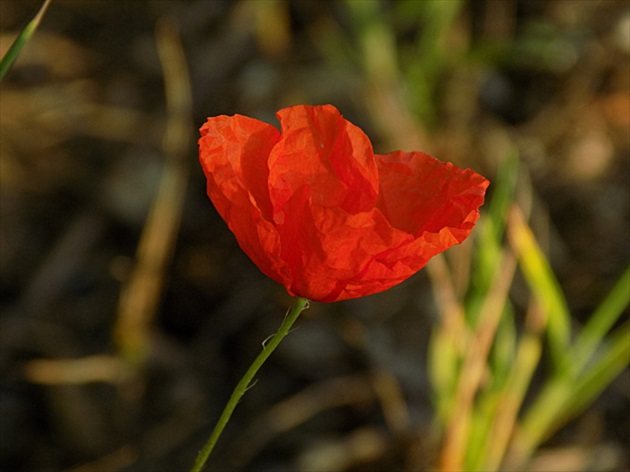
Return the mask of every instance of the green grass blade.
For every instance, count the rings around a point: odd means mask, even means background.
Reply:
[[[543,314],[547,319],[547,336],[556,372],[560,372],[566,369],[571,355],[569,351],[570,343],[570,315],[564,295],[549,263],[526,222],[521,212],[517,207],[513,207],[509,215],[508,233],[515,252],[518,256],[522,272],[530,289],[543,310]]]
[[[27,25],[18,36],[0,61],[0,81],[2,80],[18,56],[24,46],[35,32],[51,0],[46,0],[36,15]]]
[[[519,166],[519,158],[518,151],[513,150],[501,164],[498,170],[495,184],[492,187],[492,199],[488,208],[488,215],[494,223],[492,236],[497,243],[501,242],[505,226],[505,220],[509,207],[513,201],[517,182]]]
[[[485,391],[482,395],[477,403],[472,415],[471,431],[467,445],[465,458],[464,460],[465,470],[480,470],[479,464],[484,462],[485,453],[488,449],[489,434],[492,426],[493,420],[496,416],[500,403],[500,394],[496,391]]]
[[[471,432],[465,459],[466,470],[482,470],[488,462],[487,454],[492,445],[496,446],[496,439],[492,437],[498,419],[499,411],[503,415],[501,419],[509,423],[509,419],[505,416],[508,394],[513,400],[516,396],[513,392],[509,393],[514,383],[514,375],[523,375],[523,366],[522,351],[517,363],[517,347],[522,350],[522,346],[518,343],[513,310],[511,304],[506,300],[495,336],[492,350],[488,359],[489,374],[490,378],[484,387],[479,391],[471,427]]]
[[[480,220],[476,232],[476,242],[477,246],[474,271],[475,276],[472,280],[472,287],[467,299],[467,314],[471,323],[475,325],[481,307],[493,282],[493,277],[498,267],[501,263],[502,253],[502,242],[505,226],[507,211],[512,203],[515,190],[519,163],[518,154],[514,150],[501,164],[497,172],[496,183],[492,187],[492,197],[489,202],[487,211]]]
[[[412,2],[398,2],[397,17],[399,21],[407,21],[412,17],[417,23],[419,33],[417,43],[417,49],[406,56],[407,60],[403,62],[402,70],[407,87],[406,92],[409,107],[422,122],[429,123],[436,119],[436,88],[444,72],[461,53],[453,50],[444,51],[444,39],[465,2],[458,0],[445,1],[441,0],[424,0]]]
[[[399,71],[395,36],[391,24],[391,18],[383,12],[383,6],[380,2],[368,1],[359,2],[347,0],[346,6],[357,29],[362,52],[363,66],[368,76],[377,83],[384,84],[389,84],[398,80]]]
[[[574,386],[571,380],[566,377],[555,377],[547,383],[534,402],[527,410],[517,429],[512,445],[512,453],[520,462],[530,457],[536,448],[549,436],[550,432],[557,429],[557,421],[563,410],[565,404],[572,394]]]
[[[591,317],[581,330],[575,342],[574,349],[573,367],[576,372],[580,372],[585,368],[591,357],[606,334],[619,318],[630,302],[630,266],[620,278],[608,295],[595,311]]]
[[[453,396],[457,382],[459,368],[461,361],[458,349],[452,332],[443,324],[434,328],[431,339],[429,349],[429,373],[433,394],[434,405],[438,422],[442,425],[447,424],[449,417],[449,413],[452,409]]]
[[[529,457],[534,450],[555,432],[587,407],[610,383],[628,364],[630,357],[630,322],[626,322],[624,326],[610,336],[607,346],[584,376],[578,379],[570,377],[556,377],[547,384],[527,411],[517,431],[514,442],[514,451],[520,459]]]
[[[603,341],[596,360],[589,364],[585,373],[580,377],[573,390],[569,401],[565,405],[563,416],[567,418],[573,418],[591,404],[612,381],[627,367],[630,360],[630,321],[625,323],[607,338],[607,342]]]
[[[528,330],[519,341],[513,367],[502,391],[497,399],[497,410],[493,418],[493,423],[490,430],[485,450],[479,456],[479,462],[476,470],[498,470],[508,447],[512,432],[517,422],[518,415],[536,369],[539,363],[542,351],[542,342],[540,334],[532,330]]]

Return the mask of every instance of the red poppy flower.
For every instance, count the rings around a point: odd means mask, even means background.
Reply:
[[[374,154],[370,141],[363,131],[343,118],[335,107],[299,105],[280,110],[277,114],[281,124],[281,133],[272,125],[241,115],[211,117],[201,128],[200,159],[207,181],[207,192],[219,213],[236,237],[241,248],[265,274],[285,286],[290,294],[316,301],[329,302],[365,296],[383,291],[401,282],[417,272],[435,255],[464,240],[470,233],[478,218],[488,181],[473,171],[442,162],[422,152],[395,152],[384,155]]]

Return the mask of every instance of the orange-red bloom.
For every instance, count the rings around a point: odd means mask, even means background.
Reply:
[[[282,109],[277,114],[281,124],[281,133],[272,125],[241,115],[211,117],[201,128],[200,159],[207,181],[207,192],[215,207],[236,237],[242,249],[265,274],[284,285],[290,294],[318,301],[329,302],[354,298],[381,292],[405,280],[423,267],[431,257],[464,240],[470,233],[478,218],[488,181],[473,171],[442,162],[422,152],[395,152],[384,155],[374,154],[368,137],[357,127],[343,118],[335,107],[301,105]]]

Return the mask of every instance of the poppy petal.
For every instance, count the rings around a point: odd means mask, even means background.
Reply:
[[[280,121],[282,130],[282,139],[274,148],[269,158],[269,190],[277,216],[282,219],[282,208],[286,201],[297,191],[304,188],[309,192],[309,201],[315,205],[336,206],[350,213],[368,210],[372,208],[378,192],[378,172],[369,139],[359,128],[344,120],[334,107],[328,105],[319,107],[296,106],[279,111],[277,115]]]
[[[285,265],[280,257],[280,238],[271,216],[272,210],[267,187],[267,177],[268,173],[267,160],[272,148],[280,140],[280,134],[276,128],[260,121],[243,116],[237,115],[233,117],[221,116],[208,119],[201,129],[201,137],[199,141],[200,161],[207,180],[207,192],[215,207],[236,237],[241,248],[265,274],[277,280],[282,279],[278,274],[286,272]]]

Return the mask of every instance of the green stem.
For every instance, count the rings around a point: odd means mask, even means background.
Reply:
[[[308,306],[309,300],[302,298],[298,298],[296,304],[290,309],[281,325],[275,335],[263,344],[263,349],[250,366],[235,388],[218,421],[208,440],[199,453],[193,466],[189,472],[201,472],[223,430],[227,424],[236,406],[250,385],[252,380],[258,371],[288,333],[290,329],[298,317]]]

